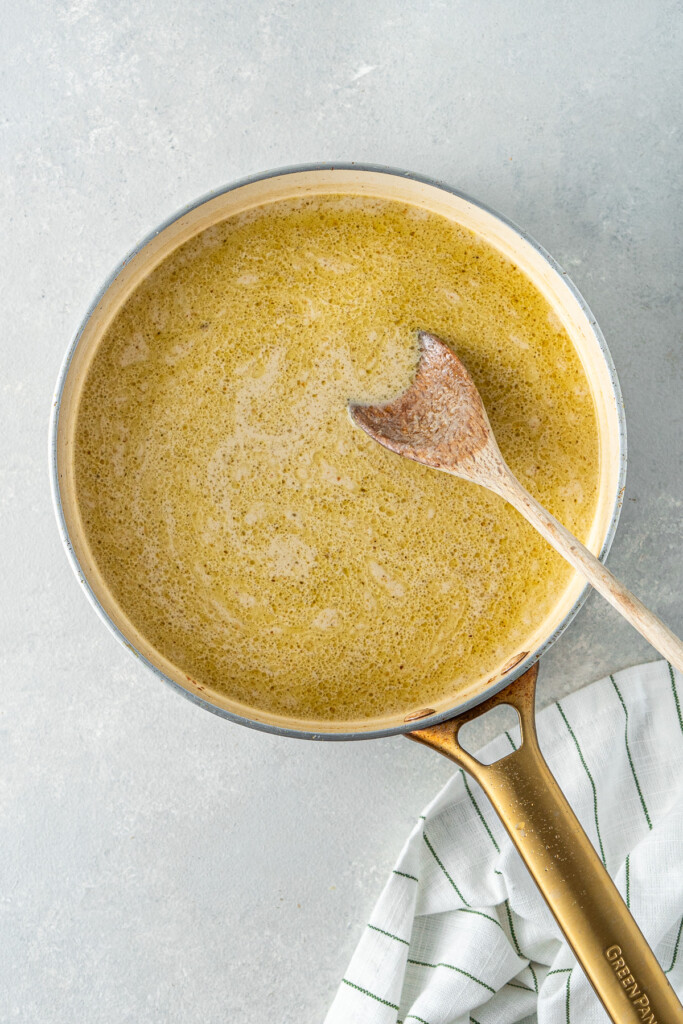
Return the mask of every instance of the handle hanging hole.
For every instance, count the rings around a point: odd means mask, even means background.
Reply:
[[[520,717],[518,711],[509,704],[499,704],[476,718],[462,725],[458,733],[458,744],[472,756],[496,737],[500,737],[495,749],[488,754],[474,758],[481,764],[490,765],[510,754],[521,746],[520,731]]]

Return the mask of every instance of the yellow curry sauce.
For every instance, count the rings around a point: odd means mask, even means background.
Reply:
[[[434,705],[523,648],[525,639],[558,601],[571,570],[512,508],[480,488],[386,452],[351,423],[347,401],[382,401],[408,386],[417,360],[416,330],[430,330],[454,345],[481,391],[500,448],[519,479],[572,531],[584,538],[591,526],[597,494],[598,434],[591,393],[577,354],[553,311],[522,272],[476,235],[446,219],[396,202],[330,196],[273,203],[207,230],[172,254],[139,287],[112,323],[87,375],[77,415],[75,468],[79,508],[93,555],[118,604],[157,650],[202,685],[249,705],[287,716],[351,721]]]

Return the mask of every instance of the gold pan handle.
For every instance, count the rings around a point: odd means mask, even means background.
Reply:
[[[535,725],[535,692],[538,667],[534,666],[517,680],[475,708],[435,726],[418,729],[406,735],[434,749],[465,769],[482,787],[526,865],[606,1011],[616,1024],[683,1024],[683,1009],[662,969],[550,771],[539,748]],[[481,764],[457,742],[460,727],[502,703],[515,707],[520,717],[522,741],[518,750],[489,765]]]

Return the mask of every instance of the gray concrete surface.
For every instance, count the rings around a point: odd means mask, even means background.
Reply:
[[[299,161],[356,159],[400,166],[445,179],[499,209],[525,227],[564,264],[596,312],[619,369],[628,416],[630,459],[627,495],[610,565],[675,628],[681,631],[681,325],[683,317],[682,93],[683,7],[671,2],[496,2],[258,0],[250,3],[26,0],[3,8],[1,75],[2,329],[0,511],[2,517],[0,795],[0,1020],[57,1024],[278,1022],[320,1021],[390,866],[419,810],[449,775],[449,764],[403,740],[320,746],[270,737],[231,726],[181,700],[144,671],[105,631],[81,595],[61,549],[49,502],[45,436],[51,393],[63,352],[96,288],[132,244],[181,205],[239,175]],[[545,703],[607,672],[654,656],[651,648],[595,596],[544,661],[540,696]]]

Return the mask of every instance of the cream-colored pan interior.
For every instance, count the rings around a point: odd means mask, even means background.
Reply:
[[[613,526],[620,498],[623,452],[622,414],[615,378],[595,324],[570,284],[541,251],[500,218],[463,197],[427,183],[387,172],[337,168],[288,172],[252,181],[207,200],[166,226],[128,260],[106,290],[83,327],[63,381],[55,437],[57,495],[72,552],[84,585],[101,613],[114,625],[129,647],[194,698],[223,713],[245,719],[266,728],[314,734],[376,733],[405,727],[405,716],[416,709],[406,709],[403,715],[356,722],[309,721],[267,714],[229,699],[226,695],[201,690],[145,640],[114,600],[96,566],[84,535],[75,498],[73,463],[74,426],[80,391],[91,359],[112,318],[142,280],[175,248],[216,222],[259,205],[303,194],[342,193],[394,199],[423,207],[456,221],[481,235],[522,268],[555,309],[577,349],[591,386],[599,425],[600,449],[599,497],[587,546],[599,554]],[[538,650],[558,631],[572,611],[584,587],[584,580],[575,573],[551,614],[538,624],[526,646],[531,653]],[[473,679],[436,710],[437,715],[460,706],[500,683],[507,666],[493,664],[485,678]]]

